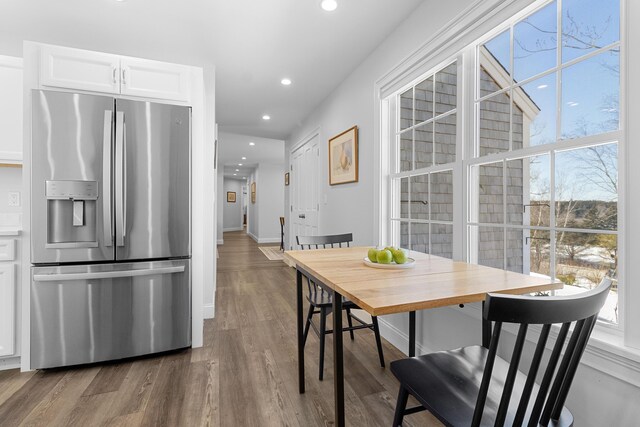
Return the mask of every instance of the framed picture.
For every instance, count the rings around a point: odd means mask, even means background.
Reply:
[[[354,182],[358,182],[358,128],[355,126],[329,139],[329,177],[330,185],[334,185]]]
[[[236,202],[236,192],[227,192],[227,202],[234,203]]]
[[[285,186],[288,186],[290,181],[289,182],[290,176],[289,172],[288,172],[286,173],[285,174]]]
[[[256,184],[257,183],[253,182],[251,184],[251,202],[254,203],[256,202]]]

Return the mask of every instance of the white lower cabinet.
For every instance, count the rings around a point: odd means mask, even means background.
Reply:
[[[15,263],[0,263],[0,357],[15,355],[15,311],[16,307],[15,294],[16,283],[15,282]]]

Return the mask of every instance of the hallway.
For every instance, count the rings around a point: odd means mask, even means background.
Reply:
[[[205,322],[205,347],[136,359],[77,368],[21,373],[16,370],[0,371],[0,425],[77,426],[316,426],[333,424],[333,384],[331,339],[327,340],[325,379],[321,382],[317,379],[318,359],[318,339],[310,332],[306,350],[307,392],[303,395],[298,394],[297,377],[294,270],[279,261],[269,261],[258,248],[257,244],[243,232],[231,232],[224,235],[225,244],[219,247],[216,318]],[[373,334],[368,331],[358,331],[354,342],[345,338],[345,384],[347,424],[354,426],[391,426],[398,384],[390,371],[379,367]],[[408,417],[405,426],[438,426],[440,424],[425,412]],[[398,350],[383,341],[386,362],[404,357]]]

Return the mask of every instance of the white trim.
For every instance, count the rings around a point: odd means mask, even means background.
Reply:
[[[408,335],[387,321],[382,317],[378,317],[379,328],[381,336],[404,354],[408,356],[408,352],[409,342]],[[435,351],[420,342],[416,341],[416,349],[415,354],[418,355],[431,353]],[[416,327],[418,323],[418,316],[416,316]]]
[[[279,244],[281,240],[280,241],[280,237],[276,237],[278,238],[258,238],[257,241],[258,245],[259,244],[278,243]]]
[[[215,316],[215,304],[213,303],[211,304],[205,304],[203,307],[203,315],[204,319],[213,319]]]
[[[222,245],[224,244],[224,240],[222,239],[217,239],[217,245]]]
[[[640,388],[640,350],[623,345],[621,338],[595,329],[590,338],[583,357],[580,363]],[[447,309],[462,313],[480,323],[482,318],[481,303],[465,304],[464,309],[449,307]],[[538,324],[530,327],[530,331],[535,331],[527,335],[527,341],[535,345],[541,328]],[[554,325],[545,348],[551,349],[555,343],[559,328]],[[515,337],[518,329],[513,325],[504,324],[503,331]]]
[[[237,227],[225,228],[224,227],[223,232],[228,232],[241,231],[245,228],[241,226],[242,227]]]

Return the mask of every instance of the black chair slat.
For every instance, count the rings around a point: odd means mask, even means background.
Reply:
[[[555,344],[549,359],[545,373],[543,377],[535,403],[529,420],[528,427],[534,427],[538,426],[539,421],[548,392],[561,354],[562,349],[570,327],[571,323],[567,322],[562,325]]]
[[[579,362],[586,347],[587,341],[597,321],[597,316],[595,315],[585,321],[585,324],[581,332],[577,346],[573,353],[557,399],[553,410],[551,414],[551,419],[557,419],[563,407],[571,385],[578,367]]]
[[[551,327],[551,324],[546,324],[542,328],[530,366],[527,378],[514,420],[513,427],[521,427],[524,421],[526,411],[528,407],[536,376],[538,372],[542,358],[546,345]]]
[[[519,330],[513,352],[508,373],[504,386],[502,395],[495,422],[495,427],[502,427],[504,424],[517,372],[522,352],[525,342],[528,325],[526,324],[521,324]]]
[[[501,322],[494,322],[492,337],[488,354],[483,373],[483,375],[474,412],[471,427],[478,427],[481,421],[485,405],[496,356],[498,344],[501,332],[502,326]]]
[[[574,329],[571,335],[560,364],[555,378],[541,416],[540,421],[541,425],[547,425],[551,418],[551,414],[559,395],[562,384],[571,359],[578,343],[580,335],[585,324],[585,319],[582,319],[575,323]]]

